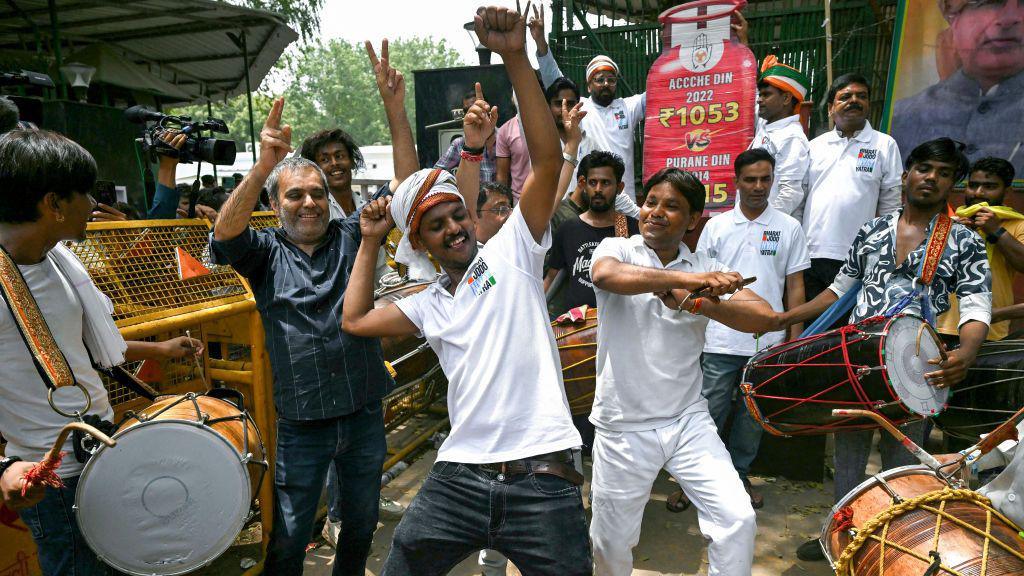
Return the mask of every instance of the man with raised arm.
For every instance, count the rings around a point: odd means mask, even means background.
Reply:
[[[226,202],[215,225],[211,244],[216,260],[227,263],[249,280],[264,325],[266,345],[274,377],[274,401],[278,417],[275,471],[275,519],[265,566],[266,574],[300,575],[329,465],[333,462],[340,480],[338,508],[342,522],[333,575],[363,575],[377,521],[381,473],[386,451],[381,399],[394,384],[385,367],[379,339],[353,335],[339,327],[348,278],[361,238],[357,214],[347,219],[330,219],[328,179],[316,162],[297,156],[291,157],[291,127],[281,124],[284,99],[276,100],[261,132],[261,158]],[[403,115],[404,83],[389,76],[386,65],[374,62],[388,118]],[[249,227],[249,218],[265,185],[281,226],[257,231]],[[411,166],[395,165],[399,175],[411,173]]]
[[[735,576],[750,575],[756,529],[755,514],[701,394],[702,380],[700,358],[709,318],[744,333],[770,330],[778,315],[758,294],[742,288],[742,277],[703,252],[692,253],[682,241],[684,234],[695,227],[705,206],[705,187],[693,174],[670,167],[656,173],[644,186],[645,198],[640,214],[640,234],[627,238],[605,238],[594,251],[591,272],[598,304],[597,385],[591,419],[596,428],[593,453],[591,536],[598,575],[628,576],[632,571],[632,548],[638,543],[643,514],[655,478],[663,468],[673,476],[696,507],[701,531],[708,541],[709,574]],[[736,293],[728,300],[716,297]]]
[[[384,575],[441,575],[478,549],[489,548],[503,553],[525,574],[580,575],[592,573],[592,563],[581,496],[582,475],[574,469],[572,450],[582,443],[573,426],[561,379],[557,349],[547,319],[541,279],[543,256],[550,244],[549,221],[555,206],[560,159],[557,134],[525,52],[525,19],[519,12],[505,8],[481,8],[475,17],[476,32],[482,43],[502,57],[519,101],[532,167],[519,203],[501,230],[482,247],[476,243],[473,210],[480,187],[472,174],[481,158],[464,149],[458,189],[449,174],[440,170],[419,171],[397,188],[393,199],[370,202],[361,217],[362,238],[344,308],[342,329],[365,337],[422,333],[437,354],[449,382],[448,405],[452,428],[428,477],[395,532],[392,548],[383,570]],[[398,259],[424,261],[428,252],[444,271],[440,279],[422,292],[381,309],[373,309],[372,272],[381,239],[393,224],[405,233]],[[466,147],[479,148],[496,119],[497,113],[480,97],[466,116]]]

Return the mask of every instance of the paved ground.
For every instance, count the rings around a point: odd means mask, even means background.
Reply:
[[[826,563],[806,563],[796,559],[794,549],[809,537],[816,537],[830,505],[831,486],[814,483],[795,483],[782,479],[766,478],[753,481],[764,494],[766,503],[758,513],[758,534],[753,576],[822,576],[833,574]],[[677,514],[667,512],[664,501],[677,485],[663,473],[656,482],[645,513],[640,543],[634,551],[634,575],[703,575],[707,573],[706,552],[693,509]],[[429,451],[383,490],[385,495],[407,505],[416,493],[436,455],[435,451]],[[383,521],[376,535],[366,574],[378,575],[387,555],[396,521]],[[309,576],[325,576],[330,575],[333,549],[323,544],[307,555],[305,574]],[[451,572],[451,576],[467,576],[480,573],[474,557],[464,561]],[[510,569],[508,574],[519,575],[518,571]]]

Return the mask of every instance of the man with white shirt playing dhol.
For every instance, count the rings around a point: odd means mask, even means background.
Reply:
[[[703,230],[697,245],[697,252],[706,251],[708,256],[747,277],[758,278],[749,287],[779,312],[804,303],[803,271],[810,266],[804,233],[798,221],[769,205],[769,190],[773,188],[773,157],[767,150],[755,148],[741,153],[735,160],[737,207],[711,218]],[[736,331],[713,320],[708,326],[701,365],[704,376],[702,392],[720,434],[727,442],[732,461],[756,509],[763,505],[763,497],[753,490],[747,477],[760,443],[762,428],[749,414],[742,400],[733,401],[745,364],[756,352],[783,341],[787,337],[782,331],[764,334],[757,338]],[[799,326],[792,326],[789,333],[790,338],[799,336]],[[731,413],[731,429],[725,428]]]
[[[771,207],[791,216],[798,212],[804,200],[803,182],[809,163],[809,143],[800,122],[799,107],[806,97],[810,83],[808,77],[794,68],[779,62],[774,55],[769,55],[762,63],[762,72],[758,82],[758,109],[757,130],[749,148],[764,148],[774,157],[775,165],[769,200]]]
[[[835,123],[835,129],[821,135],[810,142],[810,166],[806,174],[804,188],[807,192],[802,222],[807,236],[811,267],[805,275],[806,297],[810,300],[827,288],[835,278],[861,226],[876,217],[892,213],[901,206],[901,179],[903,172],[900,152],[894,139],[873,129],[868,120],[870,88],[866,79],[858,74],[845,74],[836,79],[829,88],[827,99],[829,115]]]
[[[744,489],[702,397],[699,358],[709,317],[745,332],[768,332],[777,316],[770,305],[749,289],[742,289],[742,277],[701,252],[693,253],[681,242],[685,233],[697,225],[705,202],[705,187],[694,175],[676,168],[659,170],[645,185],[645,201],[641,208],[639,236],[604,239],[593,254],[592,277],[598,302],[597,383],[591,420],[597,429],[593,450],[592,513],[591,536],[598,575],[626,576],[632,572],[632,548],[638,543],[643,512],[658,473],[663,468],[673,476],[697,507],[700,529],[708,541],[709,576],[748,576],[751,570],[756,529],[754,512],[747,498],[736,498]],[[730,300],[715,298],[735,292]]]
[[[499,231],[482,248],[477,245],[473,225],[480,180],[466,177],[479,169],[481,154],[465,153],[456,188],[450,175],[440,170],[418,171],[396,188],[393,200],[374,200],[363,210],[360,225],[364,235],[345,296],[343,329],[362,336],[422,334],[434,350],[449,381],[448,404],[452,428],[428,476],[396,530],[392,547],[382,572],[385,576],[444,575],[463,559],[482,547],[500,551],[526,575],[581,576],[593,572],[581,494],[582,475],[573,468],[571,451],[582,443],[572,424],[554,338],[548,322],[541,278],[544,254],[550,246],[549,220],[555,207],[560,164],[557,133],[525,52],[525,18],[513,9],[490,7],[478,10],[474,24],[481,43],[501,56],[519,101],[532,168],[517,206]],[[428,253],[439,263],[445,274],[423,291],[381,309],[373,309],[372,270],[382,238],[394,224],[405,234],[396,255],[412,268],[429,266]],[[497,118],[497,111],[480,98],[471,107],[465,120],[467,148],[481,146]]]

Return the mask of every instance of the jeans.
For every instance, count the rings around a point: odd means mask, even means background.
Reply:
[[[447,574],[454,566],[474,552],[486,548],[500,552],[516,565],[524,576],[543,575],[559,576],[590,575],[592,571],[592,558],[580,488],[559,477],[543,474],[502,475],[476,465],[439,461],[434,464],[425,481],[395,531],[391,550],[382,572],[383,576],[430,576]]]
[[[835,433],[835,448],[834,461],[835,471],[834,494],[837,502],[864,481],[864,476],[872,445],[873,430],[865,431],[848,431]],[[879,449],[883,471],[898,467],[919,463],[919,461],[890,434],[882,430],[880,436]],[[910,439],[923,447],[925,424],[924,420],[903,425],[900,430]]]
[[[744,368],[749,358],[745,356],[711,353],[704,353],[701,361],[703,376],[702,394],[707,399],[709,412],[723,440],[727,444],[731,459],[737,472],[742,479],[746,479],[752,463],[757,455],[763,430],[750,414],[738,389]],[[730,430],[725,429],[730,413],[734,416]]]
[[[335,523],[340,521],[341,517],[340,486],[340,482],[336,466],[332,462],[329,466],[326,480],[327,516],[328,520]]]
[[[79,477],[63,478],[65,487],[61,489],[46,487],[44,499],[35,506],[17,511],[20,517],[28,527],[36,544],[39,563],[44,576],[105,576],[116,573],[97,559],[94,553],[87,545],[79,529],[73,507]]]
[[[352,414],[332,419],[312,421],[297,421],[278,418],[277,426],[277,446],[275,468],[275,501],[274,520],[264,572],[269,575],[302,575],[306,546],[311,538],[316,513],[329,465],[333,462],[339,475],[340,515],[342,523],[332,575],[363,575],[378,519],[382,469],[386,453],[386,445],[381,402],[373,402]]]

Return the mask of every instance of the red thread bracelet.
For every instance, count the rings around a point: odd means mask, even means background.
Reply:
[[[483,154],[475,154],[462,150],[460,154],[461,159],[466,160],[472,162],[482,162],[483,158],[484,158]]]

